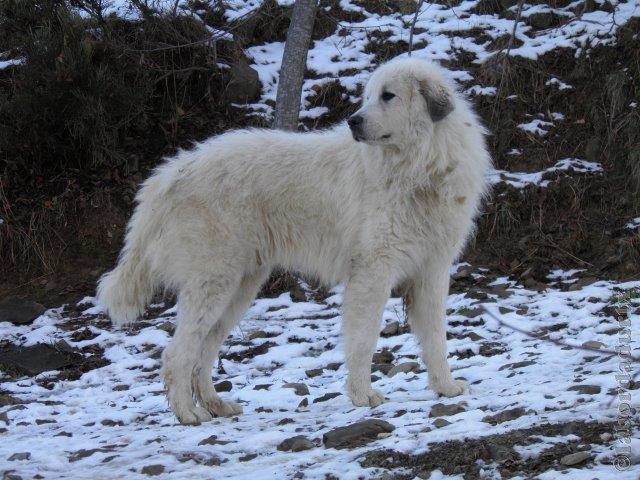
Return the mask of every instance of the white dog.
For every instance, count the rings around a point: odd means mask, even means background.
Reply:
[[[408,315],[412,330],[420,340],[432,390],[449,397],[464,393],[467,384],[452,377],[448,364],[444,317],[450,266],[469,237],[481,197],[486,189],[485,175],[490,163],[483,136],[485,132],[468,104],[456,91],[441,68],[423,59],[396,59],[375,70],[365,90],[362,108],[343,125],[324,132],[297,133],[269,130],[239,130],[215,137],[167,161],[144,183],[137,196],[138,205],[129,224],[125,244],[116,268],[99,281],[98,298],[115,322],[134,322],[157,289],[162,285],[178,292],[178,321],[176,333],[163,355],[163,375],[171,407],[181,423],[192,424],[242,412],[238,404],[220,400],[212,384],[211,369],[223,341],[241,318],[273,268],[282,267],[315,276],[328,284],[346,282],[343,307],[348,394],[356,406],[378,406],[384,398],[371,387],[370,369],[383,309],[393,287],[401,283],[410,285]]]

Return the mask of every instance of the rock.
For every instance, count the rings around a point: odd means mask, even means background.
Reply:
[[[368,419],[343,427],[339,427],[327,432],[323,436],[323,443],[326,448],[332,448],[341,449],[352,448],[364,445],[378,438],[378,434],[386,432],[391,433],[395,428],[391,423],[378,419]]]
[[[254,453],[250,453],[240,457],[237,459],[241,462],[245,462],[250,461],[258,457],[258,454]]]
[[[297,408],[300,409],[308,407],[308,398],[305,397],[299,404]]]
[[[232,390],[232,386],[233,386],[231,382],[227,380],[223,381],[215,384],[215,390],[218,392],[228,392]]]
[[[255,69],[251,68],[245,59],[239,59],[230,69],[230,80],[227,85],[223,97],[227,103],[237,103],[242,104],[249,103],[257,99],[260,93],[261,87],[258,73]]]
[[[333,371],[337,371],[340,367],[343,364],[340,362],[334,362],[327,364],[327,369]]]
[[[23,477],[17,474],[13,473],[9,470],[3,472],[3,479],[1,480],[23,480]],[[35,479],[36,477],[37,476],[32,477]],[[45,478],[43,477],[38,477],[41,478]]]
[[[613,436],[612,434],[608,432],[605,432],[600,435],[600,439],[604,442],[607,442],[611,440]]]
[[[305,292],[303,288],[297,283],[290,289],[290,295],[293,302],[305,302],[307,301],[307,297]]]
[[[16,405],[24,403],[19,399],[15,397],[8,394],[0,394],[0,407],[2,407],[10,405]]]
[[[15,297],[9,297],[0,301],[0,322],[7,321],[19,325],[29,324],[35,320],[38,317],[43,314],[46,309],[43,305],[35,302]]]
[[[377,352],[373,354],[373,361],[372,359],[373,364],[388,364],[392,363],[394,359],[394,354],[390,351],[385,349],[380,352]]]
[[[267,332],[260,330],[253,332],[248,336],[248,340],[251,340],[265,338],[269,338],[269,334]]]
[[[390,377],[392,377],[399,373],[407,373],[414,372],[419,369],[419,364],[416,362],[405,362],[392,367],[387,374]]]
[[[233,442],[229,441],[219,440],[218,439],[216,435],[210,435],[212,436],[206,438],[202,440],[198,443],[198,446],[209,445],[225,445]]]
[[[371,368],[372,373],[373,372],[381,372],[386,375],[393,367],[393,365],[389,364],[373,364]]]
[[[443,418],[436,418],[436,420],[434,420],[433,425],[437,428],[441,428],[451,424],[452,423]]]
[[[576,391],[582,395],[593,395],[601,393],[601,387],[596,385],[575,385],[568,388],[568,391]]]
[[[11,455],[8,459],[10,461],[16,461],[29,460],[31,456],[31,452],[18,452],[20,453],[15,453]]]
[[[397,335],[399,331],[400,325],[398,321],[393,321],[386,325],[381,332],[381,336],[385,337]]]
[[[576,465],[585,461],[591,458],[591,451],[581,451],[577,452],[563,456],[560,460],[560,463],[565,466],[571,466]]]
[[[277,446],[277,450],[282,451],[288,451],[297,452],[311,449],[315,448],[315,444],[303,435],[298,435],[287,439],[283,441]]]
[[[318,369],[314,369],[306,370],[305,373],[306,374],[308,378],[313,378],[322,374],[323,373],[323,369],[319,368]]]
[[[499,372],[508,368],[513,370],[514,369],[522,368],[528,366],[535,365],[536,363],[537,362],[530,360],[526,360],[528,361],[524,361],[506,364],[500,367],[499,368]]]
[[[559,22],[559,18],[554,12],[550,11],[543,12],[538,12],[528,16],[526,20],[528,24],[537,29],[546,29],[557,24]]]
[[[604,343],[598,341],[590,340],[592,341],[583,342],[582,347],[589,349],[594,349],[598,350],[606,346]]]
[[[471,339],[471,340],[476,342],[479,341],[484,340],[485,338],[474,332],[470,332],[467,334],[467,338]]]
[[[152,465],[148,465],[143,467],[141,471],[142,474],[145,474],[149,476],[156,476],[161,474],[164,472],[165,468],[163,465],[159,464],[154,464]]]
[[[72,364],[72,357],[49,345],[40,343],[27,347],[18,347],[11,345],[0,349],[0,364],[4,371],[21,375],[33,376],[46,371],[57,370]]]
[[[460,404],[444,404],[440,403],[432,406],[429,417],[435,417],[452,416],[467,410]]]
[[[165,321],[156,325],[156,328],[164,331],[171,335],[173,335],[175,331],[175,324],[169,321]]]
[[[457,281],[458,280],[466,279],[467,278],[471,278],[471,269],[468,267],[460,267],[456,272],[451,275],[451,278]]]
[[[507,410],[506,410],[490,416],[485,416],[481,421],[486,422],[492,425],[496,425],[502,423],[513,420],[527,414],[527,412],[523,407],[519,407]]]
[[[337,392],[331,392],[323,395],[314,399],[312,403],[317,403],[327,401],[331,399],[341,395],[341,393]]]
[[[219,466],[223,461],[218,457],[214,455],[207,455],[202,453],[188,452],[183,452],[177,456],[177,460],[182,463],[189,461],[194,461],[196,464],[208,466]]]
[[[394,0],[391,2],[391,7],[395,7],[404,15],[411,14],[415,13],[416,8],[416,4],[415,0]]]
[[[475,308],[471,309],[465,309],[458,312],[459,314],[468,318],[474,318],[479,316],[485,313],[484,309],[480,308]]]
[[[290,388],[294,389],[295,394],[301,396],[309,395],[309,390],[307,386],[303,383],[285,383],[282,388]]]
[[[92,455],[97,452],[107,453],[111,451],[111,449],[105,448],[95,448],[91,449],[81,449],[74,452],[70,452],[68,459],[69,462],[72,463],[88,457]]]

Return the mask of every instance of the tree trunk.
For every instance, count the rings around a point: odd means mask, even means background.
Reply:
[[[296,0],[293,11],[285,45],[278,84],[276,103],[274,127],[278,129],[291,130],[297,130],[304,73],[306,66],[307,55],[315,17],[317,5],[316,0]]]

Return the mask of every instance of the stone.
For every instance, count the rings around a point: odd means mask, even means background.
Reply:
[[[604,343],[598,341],[590,340],[592,341],[583,342],[582,347],[589,349],[593,349],[598,350],[606,346]]]
[[[323,435],[323,445],[327,448],[345,449],[359,447],[377,439],[380,433],[391,433],[395,428],[391,423],[378,419],[368,419],[350,425],[333,429]]]
[[[229,71],[230,78],[223,95],[224,100],[228,103],[232,103],[243,104],[250,103],[259,97],[261,88],[258,72],[250,66],[245,59],[239,59],[236,63],[232,65]]]
[[[385,326],[381,332],[381,335],[385,337],[397,335],[399,331],[400,325],[398,321],[394,321],[389,323]]]
[[[568,388],[568,391],[576,391],[582,395],[593,395],[601,393],[601,387],[596,385],[575,385]]]
[[[469,332],[466,337],[475,342],[483,340],[485,340],[485,338],[474,332]]]
[[[393,365],[389,364],[376,364],[374,363],[371,368],[372,373],[373,372],[380,372],[386,375],[393,367]]]
[[[286,439],[277,446],[277,450],[282,451],[289,451],[296,452],[303,451],[315,448],[315,444],[303,435],[298,435],[293,437]]]
[[[232,390],[232,386],[233,386],[231,382],[227,380],[225,380],[215,384],[215,388],[216,392],[228,392]]]
[[[591,458],[591,451],[581,451],[577,452],[563,456],[560,460],[560,463],[565,466],[571,466],[579,464]]]
[[[528,16],[526,20],[528,24],[537,29],[546,29],[557,24],[559,20],[559,18],[554,12],[550,11],[546,11],[542,12],[538,12]]]
[[[527,414],[527,411],[521,407],[506,410],[498,413],[494,415],[486,416],[481,420],[492,425],[496,425],[502,423],[513,420]]]
[[[536,363],[536,362],[531,360],[528,360],[524,361],[506,364],[500,367],[499,368],[499,372],[508,368],[512,370],[529,366],[537,364]]]
[[[309,395],[309,390],[306,384],[302,383],[285,383],[282,388],[290,388],[294,389],[295,394],[301,396]]]
[[[0,322],[7,321],[17,325],[23,325],[32,323],[36,318],[43,314],[46,309],[44,306],[36,302],[18,298],[19,297],[9,297],[0,301]]]
[[[380,352],[377,352],[373,354],[373,358],[372,363],[375,364],[388,364],[392,363],[394,359],[394,354],[390,351],[385,349]]]
[[[239,461],[241,462],[245,462],[250,461],[258,457],[258,454],[254,453],[251,453],[247,454],[238,458]]]
[[[419,369],[419,364],[416,362],[405,362],[392,367],[387,373],[388,377],[392,377],[399,373],[407,373],[414,372]]]
[[[258,330],[248,335],[248,340],[251,340],[265,338],[269,338],[269,334],[267,332],[260,330]]]
[[[202,440],[198,443],[198,446],[209,445],[225,445],[233,442],[229,441],[219,440],[218,439],[216,435],[210,435],[212,436],[206,438]]]
[[[308,378],[313,378],[322,374],[323,373],[323,369],[321,368],[317,368],[319,369],[314,369],[306,370],[305,373],[306,374]]]
[[[164,465],[158,464],[154,464],[152,465],[148,465],[143,467],[140,473],[150,476],[156,476],[162,474],[165,470],[165,469]]]
[[[72,357],[64,353],[48,344],[39,343],[28,347],[18,347],[11,345],[0,349],[0,364],[5,372],[14,373],[22,375],[34,376],[46,371],[57,370],[72,364]]]
[[[175,324],[169,321],[165,321],[156,325],[156,328],[164,331],[171,335],[173,335],[175,331]]]
[[[183,452],[177,456],[177,460],[182,463],[189,461],[194,461],[196,464],[208,466],[219,466],[223,461],[218,456],[214,455],[207,455],[202,453],[190,452]]]
[[[440,403],[433,405],[429,414],[429,417],[435,417],[452,416],[467,410],[460,404],[445,404]]]
[[[10,461],[16,461],[29,460],[31,456],[31,452],[18,452],[20,453],[15,453],[11,455],[8,459]]]
[[[337,392],[330,392],[314,399],[313,402],[314,403],[324,402],[341,395],[341,393]]]
[[[451,424],[452,423],[443,418],[436,418],[433,423],[433,425],[437,428],[441,428]]]

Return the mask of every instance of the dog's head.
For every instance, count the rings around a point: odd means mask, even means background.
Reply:
[[[421,59],[403,58],[394,60],[383,65],[374,72],[365,89],[362,107],[347,120],[355,140],[372,145],[405,145],[409,142],[415,142],[416,138],[430,137],[436,124],[444,120],[454,109],[454,91],[443,76],[442,69],[434,63]]]

